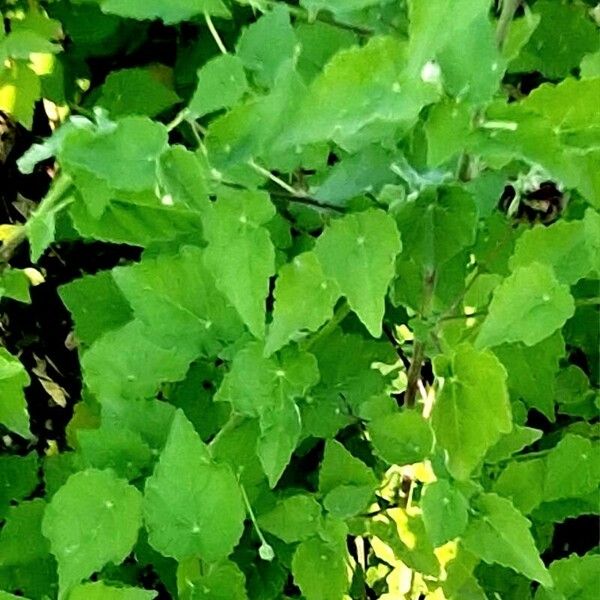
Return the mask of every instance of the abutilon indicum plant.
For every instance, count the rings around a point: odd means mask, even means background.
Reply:
[[[165,599],[198,600],[596,600],[598,596],[599,431],[600,121],[600,13],[593,0],[4,0],[0,49],[0,591],[0,600],[124,600]]]

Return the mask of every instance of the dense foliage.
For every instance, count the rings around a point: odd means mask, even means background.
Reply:
[[[300,0],[299,4],[261,0],[4,0],[0,42],[0,154],[2,210],[0,261],[0,431],[0,599],[127,600],[159,598],[244,600],[442,599],[597,600],[600,559],[596,540],[600,459],[598,438],[600,219],[600,15],[594,1],[574,0]]]

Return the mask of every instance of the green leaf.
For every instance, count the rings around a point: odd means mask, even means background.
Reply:
[[[516,398],[520,398],[531,408],[535,408],[553,422],[554,418],[554,383],[560,360],[565,354],[564,341],[560,333],[556,333],[533,346],[527,346],[522,343],[506,344],[496,347],[494,352],[506,369],[508,374],[508,386],[510,391]]]
[[[495,463],[500,462],[508,458],[513,454],[532,444],[541,438],[543,434],[541,430],[518,425],[514,425],[512,431],[502,436],[498,442],[488,451],[485,458],[485,462],[490,463]]]
[[[462,535],[467,527],[469,503],[459,490],[448,480],[442,479],[425,486],[420,503],[423,515],[423,521],[429,537],[436,548]]]
[[[498,494],[509,499],[518,510],[525,514],[530,514],[543,500],[543,489],[546,472],[545,460],[539,459],[533,459],[525,461],[511,462],[502,472],[494,484],[493,491]]]
[[[4,526],[0,532],[0,567],[20,565],[30,565],[37,560],[44,559],[49,555],[50,549],[49,543],[42,535],[41,526],[46,504],[45,500],[37,499],[21,503],[9,509]]]
[[[198,70],[198,81],[196,89],[188,105],[191,117],[196,118],[224,108],[230,108],[241,99],[248,89],[248,85],[244,69],[244,63],[239,57],[230,55],[221,55],[210,60]]]
[[[171,145],[160,157],[158,169],[158,179],[163,189],[166,193],[160,201],[168,206],[170,200],[175,205],[181,206],[201,212],[207,210],[209,204],[208,200],[209,186],[204,168],[198,156],[181,145]]]
[[[155,258],[146,258],[136,265],[113,269],[113,276],[119,288],[130,304],[137,319],[143,322],[152,340],[165,349],[178,348],[177,356],[173,356],[171,362],[189,362],[201,355],[214,356],[225,346],[239,339],[243,330],[242,324],[233,309],[217,289],[215,280],[204,265],[206,252],[197,247],[185,246],[176,254],[161,253]]]
[[[420,462],[430,455],[433,447],[433,433],[429,424],[418,412],[406,410],[375,418],[368,423],[367,431],[371,439],[372,444],[376,453],[387,462],[391,464],[404,465]]]
[[[157,596],[157,592],[133,587],[116,587],[108,585],[100,581],[91,583],[81,584],[73,588],[69,596],[69,600],[151,600]]]
[[[261,434],[258,441],[257,450],[262,466],[272,488],[276,485],[291,459],[292,454],[298,444],[302,430],[301,415],[296,403],[288,398],[282,398],[274,407],[268,407],[261,412],[260,419]]]
[[[88,129],[76,129],[67,135],[63,143],[59,156],[60,161],[67,170],[75,169],[80,173],[86,173],[86,177],[93,176],[115,189],[140,192],[154,188],[158,158],[167,146],[167,132],[164,126],[147,118],[138,116],[130,116],[122,119],[111,125],[94,132]]]
[[[550,501],[563,498],[582,497],[597,489],[600,479],[600,464],[597,447],[593,446],[589,439],[568,433],[551,451],[546,458],[546,476],[544,485],[543,496],[544,501]],[[573,468],[575,463],[578,468]]]
[[[89,346],[106,332],[111,331],[123,326],[132,319],[133,314],[125,298],[117,286],[110,272],[103,271],[95,275],[88,275],[59,287],[58,291],[61,299],[71,313],[72,318],[75,324],[75,332],[78,340],[83,344]],[[110,306],[110,310],[106,310],[106,306]]]
[[[312,496],[305,494],[299,494],[279,500],[272,509],[257,516],[258,523],[261,528],[288,543],[303,541],[317,534],[320,527],[321,507]]]
[[[20,361],[5,349],[0,347],[0,423],[10,430],[25,438],[31,438],[31,433],[29,427],[29,415],[23,389],[29,385],[30,378]]]
[[[66,598],[73,586],[111,562],[119,565],[131,551],[136,541],[141,523],[141,493],[109,471],[89,469],[72,475],[53,497],[46,510],[41,530],[50,543],[52,552],[57,559],[60,587],[59,598]]]
[[[237,56],[246,68],[255,72],[255,77],[259,84],[267,87],[272,85],[279,69],[283,62],[293,58],[297,50],[297,42],[295,34],[290,22],[289,13],[285,5],[278,4],[274,6],[273,10],[261,16],[258,20],[242,31],[236,47]],[[269,43],[265,45],[265,39],[269,39]]]
[[[420,73],[422,78],[427,79],[427,65],[435,61],[439,66],[440,72],[439,76],[447,89],[452,95],[466,98],[469,102],[478,103],[491,99],[497,89],[502,78],[504,67],[503,60],[497,50],[493,26],[488,16],[489,10],[489,2],[482,0],[471,1],[461,0],[450,2],[446,0],[434,0],[425,3],[413,0],[409,4],[410,9],[409,70],[413,73]]]
[[[275,273],[274,258],[274,248],[267,230],[262,226],[274,216],[275,212],[267,194],[263,192],[223,190],[211,210],[205,214],[206,238],[209,244],[204,256],[205,263],[214,276],[217,286],[234,306],[252,333],[259,338],[264,338],[265,302],[269,289],[269,278]],[[222,259],[226,254],[227,260]]]
[[[230,600],[234,598],[238,600],[247,600],[247,595],[244,574],[234,562],[227,560],[207,565],[195,560],[180,563],[177,574],[180,590],[179,599],[184,600]]]
[[[85,466],[100,469],[111,469],[120,477],[130,480],[138,478],[150,464],[152,459],[151,448],[144,442],[139,434],[123,427],[103,426],[97,429],[82,429],[77,432],[77,439],[79,446],[79,453]]]
[[[180,206],[172,206],[158,198],[154,191],[132,194],[117,192],[111,195],[109,202],[101,216],[93,215],[84,202],[80,201],[73,202],[69,209],[69,215],[77,232],[84,238],[146,247],[155,243],[183,238],[196,240],[202,225],[199,212]]]
[[[449,375],[444,374],[444,385],[438,396],[432,412],[431,421],[437,442],[446,452],[446,461],[448,469],[455,478],[463,480],[467,479],[483,458],[487,450],[499,440],[502,433],[508,433],[512,427],[511,411],[506,386],[506,372],[496,357],[489,350],[478,351],[466,344],[461,344],[450,357]],[[486,403],[481,402],[482,397],[486,397]]]
[[[390,152],[378,145],[370,145],[357,153],[344,158],[327,171],[327,177],[319,183],[313,198],[331,204],[345,206],[353,198],[367,192],[375,194],[387,183],[394,181],[395,175],[389,167],[393,160],[393,156]]]
[[[324,275],[320,262],[314,252],[306,252],[299,255],[279,270],[274,293],[275,301],[273,320],[268,329],[265,351],[268,355],[279,349],[291,340],[296,340],[305,332],[315,331],[324,323],[332,318],[334,305],[339,297],[339,289],[336,283]]]
[[[332,516],[344,519],[354,515],[365,509],[372,498],[378,482],[372,470],[360,460],[352,455],[344,446],[335,440],[327,440],[324,455],[319,472],[319,493],[324,496],[323,504]]]
[[[177,410],[167,442],[152,476],[147,480],[144,495],[144,518],[151,546],[164,555],[180,560],[196,556],[210,562],[228,557],[242,534],[245,514],[244,505],[238,483],[229,466],[215,463],[207,449],[182,411]]]
[[[0,299],[3,297],[11,298],[18,301],[29,304],[31,301],[29,291],[30,281],[25,271],[18,269],[6,268],[0,275]]]
[[[315,251],[326,275],[336,281],[352,308],[372,335],[378,338],[381,334],[381,323],[384,311],[384,300],[387,289],[393,277],[395,258],[402,248],[399,235],[393,220],[380,210],[372,209],[360,213],[347,215],[331,223],[317,241]]]
[[[516,268],[510,276],[505,279],[495,291],[486,317],[477,338],[477,347],[496,346],[503,343],[522,342],[528,346],[532,346],[547,338],[564,324],[574,313],[575,308],[573,299],[568,288],[557,280],[552,269],[546,265],[535,262],[527,266]]]
[[[0,108],[12,116],[26,128],[30,129],[33,121],[34,105],[41,95],[41,86],[39,78],[24,61],[11,61],[11,67],[4,66],[0,70]]]
[[[526,266],[535,262],[553,267],[557,279],[560,283],[572,285],[587,275],[594,267],[595,254],[594,249],[587,237],[586,225],[584,221],[559,221],[547,227],[540,225],[526,231],[517,239],[514,252],[509,264],[513,270],[521,266]]]
[[[445,187],[438,190],[426,190],[414,201],[403,204],[397,214],[398,227],[401,233],[405,253],[428,270],[438,268],[475,242],[475,236],[477,221],[477,210],[473,197],[459,187]]]
[[[318,537],[314,537],[299,544],[294,554],[292,562],[292,571],[295,581],[300,588],[306,600],[342,600],[349,586],[346,559],[346,551],[344,546],[333,544]]]
[[[170,73],[166,68],[155,67],[153,68],[131,68],[111,72],[100,89],[100,96],[96,104],[105,108],[113,118],[121,117],[129,115],[142,115],[150,117],[155,117],[181,100],[175,91],[169,87],[166,81]]]
[[[309,81],[319,74],[324,66],[337,51],[353,45],[356,41],[356,35],[352,32],[318,20],[310,23],[299,22],[295,24],[296,35],[301,46],[301,50],[298,60],[298,70],[305,80]]]
[[[382,135],[390,135],[396,128],[401,131],[409,129],[415,122],[421,109],[437,99],[438,93],[435,86],[423,81],[417,76],[405,76],[402,69],[406,63],[407,49],[404,43],[393,37],[374,36],[366,45],[342,50],[335,54],[321,73],[313,81],[301,101],[297,112],[292,116],[286,135],[286,141],[291,146],[333,139],[344,147],[359,145],[365,142],[379,140]]]
[[[0,455],[0,518],[4,518],[11,501],[20,501],[31,493],[39,485],[38,468],[38,458],[36,453],[32,452],[24,456],[9,455],[7,454]]]
[[[334,14],[339,14],[348,13],[361,10],[380,3],[380,0],[301,0],[300,4],[306,8],[311,14],[316,14],[320,11],[328,11]]]
[[[555,587],[551,590],[539,588],[535,596],[535,600],[594,600],[597,590],[598,574],[600,567],[600,555],[589,553],[582,556],[574,555],[552,562],[549,568]]]
[[[541,560],[533,539],[529,530],[531,524],[509,501],[494,494],[482,494],[471,503],[477,514],[471,518],[463,539],[466,549],[480,557],[487,563],[491,564],[496,563],[510,568],[541,584],[546,587],[552,587],[552,579]]]
[[[291,348],[284,350],[278,357],[264,358],[264,346],[259,343],[250,343],[237,353],[234,359],[231,370],[226,376],[215,397],[216,401],[227,401],[231,403],[235,411],[246,415],[259,417],[261,435],[258,440],[257,451],[264,470],[268,477],[270,485],[274,487],[289,462],[299,440],[302,428],[300,412],[294,400],[305,395],[309,389],[317,383],[319,374],[315,357],[311,354]]]
[[[83,356],[82,365],[88,387],[101,403],[118,399],[146,399],[152,397],[161,383],[168,381],[178,381],[183,379],[191,361],[191,357],[175,353],[170,349],[163,348],[147,337],[146,333],[140,322],[132,321],[121,328],[108,332],[98,339]]]
[[[229,12],[225,5],[219,0],[175,0],[166,4],[160,0],[92,0],[100,4],[103,12],[140,20],[147,19],[152,20],[161,18],[167,25],[189,20],[198,15],[206,14],[223,17],[229,17]]]
[[[599,45],[595,23],[589,18],[585,5],[557,3],[550,0],[542,0],[533,5],[533,12],[541,17],[540,23],[516,60],[510,64],[510,71],[539,71],[548,78],[555,79],[568,76],[572,69],[576,68],[585,54],[597,50]],[[557,30],[556,23],[561,23],[561,27]]]

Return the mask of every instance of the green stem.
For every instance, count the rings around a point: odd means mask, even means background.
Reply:
[[[272,548],[265,538],[259,526],[255,515],[249,500],[247,493],[243,484],[240,481],[239,484],[243,499],[247,512],[258,536],[261,543],[261,547],[259,551],[260,556],[265,560],[272,560],[274,557],[274,552]]]
[[[498,20],[496,32],[496,42],[498,49],[502,50],[503,47],[510,28],[510,25],[517,10],[521,3],[521,0],[502,0],[502,6],[501,13]]]
[[[56,208],[63,196],[68,192],[72,185],[72,181],[71,177],[63,173],[58,175],[53,185],[47,194],[33,214],[37,217],[42,216]],[[27,223],[17,228],[13,234],[5,241],[0,249],[0,271],[4,270],[8,264],[17,248],[27,239]]]
[[[225,55],[228,54],[227,48],[226,48],[215,27],[209,14],[205,13],[204,15],[205,21],[210,32],[213,38],[221,53]]]
[[[187,107],[179,112],[174,118],[173,120],[166,125],[167,131],[171,131],[184,121],[186,120],[189,115],[189,111]]]
[[[575,300],[575,305],[578,306],[599,306],[600,304],[600,297],[592,297],[588,298],[580,298]]]

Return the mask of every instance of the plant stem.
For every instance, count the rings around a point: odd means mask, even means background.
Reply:
[[[215,27],[209,14],[205,13],[204,15],[205,21],[210,32],[213,38],[221,53],[225,55],[228,54],[227,48],[226,48]]]
[[[275,183],[293,196],[299,198],[306,198],[307,194],[302,190],[296,189],[288,184],[280,178],[267,169],[259,165],[253,160],[249,160],[248,165],[260,174],[266,177]]]
[[[424,347],[423,342],[416,340],[414,346],[414,350],[412,360],[407,375],[407,386],[404,399],[404,403],[407,408],[411,409],[415,407],[417,391],[418,391],[418,382],[420,378],[422,364],[425,356]]]
[[[54,209],[62,198],[72,186],[72,181],[71,177],[65,174],[59,174],[49,191],[33,214],[37,217],[45,214]],[[5,241],[0,249],[0,271],[5,269],[19,245],[27,239],[27,225],[25,224],[17,228],[13,234]]]
[[[499,50],[502,50],[507,37],[512,20],[517,10],[521,3],[521,0],[501,0],[501,13],[498,20],[496,32],[496,43]]]
[[[248,497],[247,493],[243,484],[240,481],[239,484],[243,499],[247,512],[258,536],[263,548],[270,549],[271,553],[273,552],[272,548],[265,538],[258,524],[253,510]],[[274,556],[274,552],[270,559],[266,557],[266,560],[271,560]]]
[[[575,300],[575,305],[578,306],[599,306],[600,304],[600,297],[591,297],[587,298],[580,298]]]
[[[173,120],[166,125],[167,131],[171,131],[184,121],[188,117],[189,111],[187,107],[182,110],[175,116]]]

